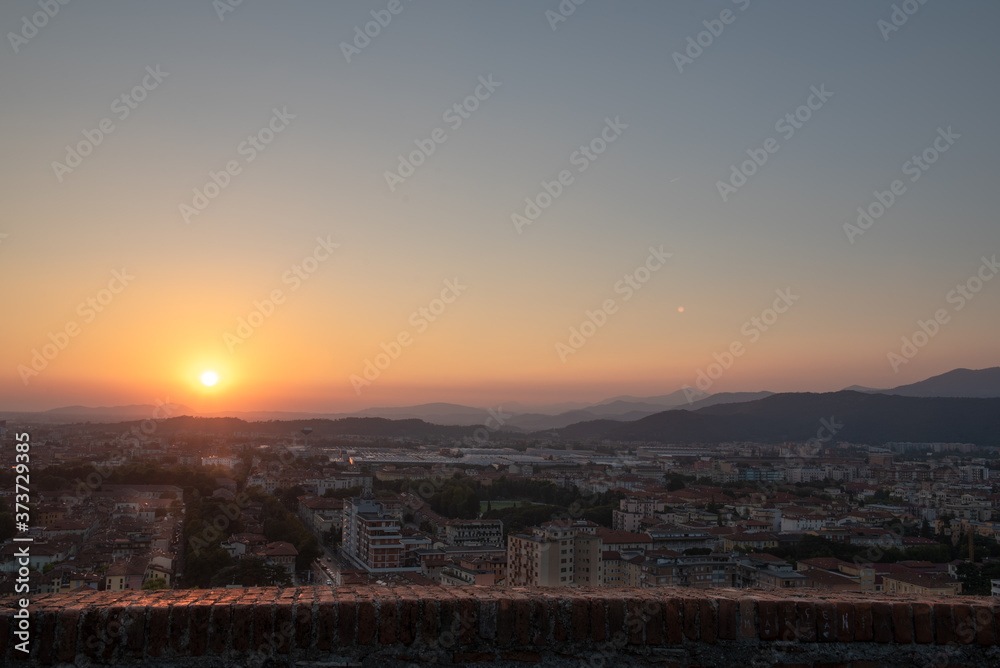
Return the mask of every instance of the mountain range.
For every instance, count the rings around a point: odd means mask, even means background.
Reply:
[[[503,416],[502,430],[528,433],[555,430],[589,430],[583,424],[609,424],[621,427],[620,433],[628,433],[627,423],[639,429],[653,416],[679,426],[697,424],[697,419],[678,415],[663,419],[664,412],[722,416],[730,414],[717,407],[750,405],[776,395],[767,391],[706,394],[690,387],[669,394],[652,396],[619,395],[593,404],[560,404],[534,409],[512,402],[489,408],[481,408],[441,402],[399,407],[375,407],[352,413],[318,413],[261,411],[202,414],[198,417],[230,417],[252,422],[268,421],[339,420],[346,418],[383,418],[395,421],[416,420],[443,426],[481,427],[496,413]],[[878,389],[852,385],[845,391],[870,395],[890,395],[915,398],[1000,398],[1000,366],[980,370],[958,369],[914,383],[890,389]],[[187,406],[171,405],[169,413],[152,405],[129,405],[113,407],[68,406],[37,413],[0,413],[0,418],[15,417],[54,422],[110,422],[195,414]],[[839,393],[816,394],[782,395],[783,396],[831,396]],[[492,430],[496,425],[495,419],[488,422]],[[717,408],[716,412],[704,413],[708,408]]]

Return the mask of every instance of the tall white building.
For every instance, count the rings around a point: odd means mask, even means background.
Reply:
[[[343,514],[343,537],[342,554],[357,566],[371,572],[411,570],[419,570],[419,567],[404,567],[405,549],[398,519],[387,514],[383,505],[375,500],[375,495],[367,489],[361,496],[347,500],[344,505]]]

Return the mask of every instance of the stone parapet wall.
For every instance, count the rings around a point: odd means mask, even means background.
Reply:
[[[404,666],[427,663],[495,665],[547,664],[600,667],[637,665],[737,667],[748,666],[870,667],[883,666],[1000,666],[1000,601],[979,597],[916,597],[794,591],[592,588],[406,587],[325,587],[186,590],[158,592],[91,592],[32,596],[26,619],[18,616],[18,598],[0,598],[0,663],[7,666],[30,665],[219,666],[341,665]]]

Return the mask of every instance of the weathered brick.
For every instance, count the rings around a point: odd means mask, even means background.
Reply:
[[[580,595],[576,595],[571,598],[572,636],[574,641],[578,641],[585,640],[588,636],[589,632],[590,610],[589,600],[584,596]]]
[[[415,596],[407,594],[402,596],[400,600],[400,642],[406,645],[411,645],[417,637],[417,627],[419,615],[419,601]]]
[[[316,633],[316,648],[322,651],[329,651],[334,647],[336,630],[336,621],[337,602],[328,600],[322,600],[317,604],[315,622],[317,630]]]
[[[212,608],[211,603],[199,602],[190,606],[190,624],[191,622],[189,645],[189,654],[192,656],[202,656],[207,652]]]
[[[170,609],[170,648],[175,652],[184,654],[187,650],[189,631],[189,620],[190,614],[189,605],[185,603],[172,605]]]
[[[561,596],[554,596],[552,603],[553,626],[552,635],[553,640],[557,642],[567,642],[570,638],[572,618],[571,617],[572,612],[569,600]]]
[[[836,604],[836,637],[838,642],[853,642],[855,635],[856,624],[855,617],[855,608],[853,602],[839,601]]]
[[[796,619],[795,600],[780,600],[777,602],[779,639],[785,641],[791,641],[798,640],[798,633]]]
[[[604,642],[608,637],[606,628],[607,626],[607,613],[606,611],[607,601],[604,596],[598,595],[593,598],[590,603],[589,608],[591,618],[589,625],[591,632],[591,639],[596,642]]]
[[[510,597],[505,596],[498,601],[496,629],[497,629],[497,642],[499,646],[509,646],[512,642],[515,634],[514,603]]]
[[[369,596],[359,596],[357,600],[357,624],[358,632],[357,641],[359,645],[369,645],[376,641],[377,629],[377,621],[375,603],[373,599]]]
[[[160,657],[167,646],[169,627],[169,606],[164,602],[159,602],[151,606],[149,612],[149,640],[146,651],[151,657]],[[68,658],[63,658],[62,661],[68,661]]]
[[[252,649],[265,655],[269,655],[272,647],[272,640],[274,632],[274,611],[271,602],[258,601],[253,608],[253,632]]]
[[[976,640],[979,645],[986,646],[991,646],[995,644],[994,632],[993,613],[990,607],[982,605],[977,605],[973,607],[976,630]]]
[[[622,598],[614,597],[607,599],[607,609],[609,640],[614,641],[618,638],[627,638],[626,632],[625,623],[626,618],[625,603]]]
[[[448,588],[434,595],[439,599],[440,621],[440,627],[442,635],[447,633],[449,638],[456,639],[460,637],[462,627],[458,600]]]
[[[935,603],[933,606],[933,618],[935,630],[935,638],[936,644],[941,645],[947,644],[954,641],[954,621],[952,615],[952,605],[943,603]]]
[[[664,606],[666,638],[666,642],[670,644],[679,644],[683,642],[683,624],[681,615],[682,605],[682,600],[675,598],[669,598],[664,601]]]
[[[871,605],[873,632],[873,638],[875,642],[884,644],[893,642],[893,613],[892,604],[885,602],[876,602]]]
[[[382,599],[378,601],[379,625],[379,644],[384,646],[388,645],[392,645],[398,642],[398,602],[395,596]]]
[[[95,660],[99,658],[106,638],[106,634],[102,617],[102,608],[88,607],[83,612],[81,623],[81,645],[80,649],[85,656]]]
[[[291,596],[294,592],[289,589],[288,596],[284,596],[276,604],[274,608],[274,636],[273,645],[278,654],[288,654],[291,650],[293,644],[295,629],[293,617],[293,600]]]
[[[928,644],[933,642],[934,634],[931,617],[931,609],[929,605],[924,603],[913,603],[911,607],[913,618],[914,631],[913,635],[914,641],[919,644]]]
[[[912,607],[910,603],[896,602],[892,604],[892,623],[894,639],[896,643],[904,643],[908,644],[913,642],[913,630]]]
[[[552,615],[550,611],[551,601],[546,597],[538,596],[532,598],[532,608],[534,612],[535,625],[536,629],[534,640],[534,645],[543,645],[548,643],[552,633]]]
[[[241,602],[233,605],[232,647],[235,652],[245,652],[250,649],[252,638],[251,634],[254,608],[253,604]]]
[[[778,627],[777,604],[774,600],[766,599],[760,599],[757,606],[760,632],[759,636],[761,640],[774,640],[778,638]]]
[[[700,601],[699,609],[700,617],[700,638],[701,642],[712,644],[717,643],[718,628],[716,602],[711,599],[705,598]]]
[[[837,613],[836,606],[833,602],[825,601],[816,602],[816,629],[817,641],[822,642],[835,642],[837,639],[836,626],[836,617]]]
[[[646,612],[647,620],[645,628],[646,644],[650,646],[658,646],[664,644],[665,640],[664,627],[664,604],[663,600],[657,597],[645,597],[643,603],[644,609]]]
[[[40,617],[39,646],[38,661],[45,666],[53,663],[54,659],[56,626],[57,626],[57,611],[49,609],[42,612]],[[9,630],[6,625],[11,621],[6,617],[0,617],[0,657],[6,655]]]
[[[683,618],[684,634],[687,639],[693,641],[697,641],[699,636],[699,610],[700,604],[699,599],[685,598],[683,601]]]
[[[222,654],[228,649],[230,640],[230,631],[233,626],[232,606],[221,604],[215,606],[211,609],[209,651],[213,654],[218,655]]]
[[[963,604],[957,604],[953,606],[953,615],[955,626],[954,636],[957,642],[961,644],[973,644],[976,640],[976,635],[975,622],[971,606]]]
[[[759,637],[759,633],[756,614],[756,602],[751,598],[744,598],[739,601],[739,614],[740,636],[747,639],[751,638],[755,639]]]
[[[356,641],[357,602],[355,596],[350,593],[344,593],[338,592],[336,613],[338,625],[338,638],[339,644],[343,647],[347,647],[353,645]],[[437,603],[425,598],[425,603]],[[436,640],[436,630],[435,635],[430,641]]]
[[[854,604],[855,612],[855,641],[860,642],[871,642],[873,639],[873,621],[871,607],[871,603],[866,601],[859,601]]]
[[[347,629],[345,647],[366,642],[365,621],[358,618],[372,612],[373,634],[367,649],[346,651],[345,657],[360,651],[366,660],[420,663],[429,651],[445,661],[535,663],[557,656],[581,656],[623,640],[635,647],[673,645],[665,654],[677,652],[678,644],[721,643],[757,648],[749,651],[768,651],[768,640],[784,638],[791,619],[798,643],[776,645],[770,660],[812,661],[812,668],[846,666],[849,656],[865,655],[863,646],[823,655],[802,642],[884,642],[871,666],[891,657],[910,657],[927,645],[963,643],[965,648],[953,648],[950,660],[956,664],[991,665],[997,634],[999,605],[982,598],[872,596],[866,601],[856,594],[832,595],[806,591],[757,593],[699,592],[692,590],[559,590],[520,588],[505,589],[458,587],[443,592],[437,588],[412,586],[396,588],[359,587],[320,594],[308,589],[168,592],[154,594],[92,592],[63,597],[42,595],[33,601],[31,660],[11,654],[0,659],[12,665],[70,663],[83,654],[96,663],[181,662],[207,654],[217,657],[235,657],[265,638],[265,660],[273,661],[284,651],[306,660],[338,652],[340,623]],[[509,612],[514,624],[508,648],[494,650],[488,631]],[[400,649],[425,630],[425,623],[434,630],[436,643],[420,643],[410,652]],[[656,656],[643,648],[637,654],[666,666],[678,661],[676,656]],[[461,620],[460,630],[442,628],[450,620]],[[440,639],[445,631],[455,636],[446,645]],[[851,661],[850,668],[865,668],[865,661]],[[704,654],[689,661],[704,664]],[[339,606],[352,610],[341,618]],[[283,637],[292,643],[283,651]],[[625,648],[623,659],[635,651]]]
[[[625,599],[626,607],[626,618],[627,640],[628,644],[636,646],[643,644],[643,639],[645,622],[643,616],[642,599],[630,596]]]
[[[294,608],[294,633],[295,647],[298,649],[307,649],[311,647],[312,639],[313,617],[313,603],[311,599],[297,601]]]
[[[797,635],[799,642],[816,642],[817,632],[815,602],[806,600],[801,600],[796,602],[796,623]]]
[[[438,602],[430,598],[420,598],[420,633],[422,642],[429,644],[436,644],[440,630],[438,621],[439,617],[438,608]]]
[[[470,644],[474,642],[477,637],[479,619],[477,613],[478,605],[476,599],[470,596],[466,596],[459,600],[459,606],[462,623],[460,638],[461,642],[465,644]],[[523,595],[515,598],[515,617],[518,613],[517,606],[518,602],[529,608],[528,618],[530,621],[530,599]],[[409,643],[402,640],[402,631],[400,637],[400,641],[409,644]],[[401,625],[402,623],[402,610],[401,612]]]
[[[104,629],[105,641],[102,654],[103,659],[107,661],[116,655],[125,644],[128,630],[126,626],[125,615],[127,608],[124,604],[117,602],[107,608]]]

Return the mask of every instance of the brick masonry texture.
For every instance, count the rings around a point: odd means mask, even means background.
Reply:
[[[0,600],[0,665],[242,666],[346,665],[403,666],[426,663],[513,666],[535,663],[594,667],[643,665],[736,667],[761,666],[1000,666],[1000,601],[981,597],[922,597],[748,590],[415,587],[269,588],[223,589],[152,592],[83,592],[32,597],[28,622],[28,654],[19,650],[24,639],[14,597]]]

